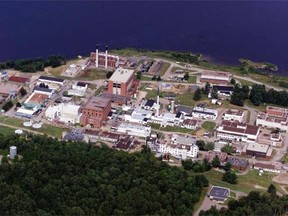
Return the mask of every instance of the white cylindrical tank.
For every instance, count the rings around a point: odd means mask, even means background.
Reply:
[[[10,159],[14,159],[17,154],[17,147],[15,146],[10,146],[10,154],[9,155]]]

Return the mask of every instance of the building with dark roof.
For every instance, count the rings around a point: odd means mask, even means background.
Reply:
[[[257,126],[251,125],[244,123],[229,121],[222,121],[221,125],[216,129],[216,137],[225,140],[245,141],[248,142],[254,142],[256,141],[260,131],[260,128]]]
[[[64,79],[53,77],[44,76],[40,76],[38,80],[41,82],[53,83],[63,85],[65,81]]]
[[[227,160],[227,164],[228,162],[230,163],[232,168],[235,169],[242,171],[245,171],[249,165],[249,161],[247,159],[243,159],[235,157],[233,157],[229,156]]]
[[[212,186],[212,187],[208,195],[211,200],[214,200],[220,203],[224,203],[226,199],[230,196],[230,189],[228,188],[220,187],[216,186]]]
[[[234,87],[232,86],[225,86],[217,85],[213,85],[213,90],[216,91],[217,89],[217,93],[220,95],[227,96],[231,96],[234,90]]]
[[[143,108],[147,110],[153,110],[154,108],[155,103],[156,105],[156,101],[152,99],[148,99],[144,105]]]

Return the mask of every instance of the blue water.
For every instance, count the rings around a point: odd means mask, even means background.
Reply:
[[[28,2],[0,2],[0,61],[11,59],[27,58],[40,56],[45,57],[51,54],[62,54],[69,58],[79,55],[88,55],[90,51],[94,50],[96,43],[107,45],[111,48],[133,47],[153,49],[176,50],[184,50],[203,54],[210,57],[215,62],[230,64],[238,64],[239,57],[246,57],[256,61],[265,61],[275,63],[279,68],[282,74],[288,73],[288,2],[278,1],[251,2],[241,1],[232,1],[172,2],[155,1],[141,2],[129,1],[103,2],[79,1]]]

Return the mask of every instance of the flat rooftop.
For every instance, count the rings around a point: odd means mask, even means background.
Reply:
[[[224,114],[225,116],[226,114],[229,115],[242,116],[243,115],[243,111],[239,110],[232,109],[228,109]]]
[[[259,126],[256,126],[243,123],[236,122],[230,121],[222,121],[221,127],[222,125],[224,131],[233,132],[245,134],[255,135],[257,134],[259,130]]]
[[[21,87],[20,85],[9,83],[0,83],[0,94],[9,94],[13,92],[13,91],[17,92]]]
[[[107,107],[110,102],[110,100],[105,98],[99,97],[93,97],[82,107],[85,109],[99,110],[103,110],[106,106]]]
[[[258,152],[265,153],[267,153],[269,148],[269,145],[254,143],[249,143],[246,150]]]
[[[229,78],[231,75],[232,74],[228,72],[216,71],[203,71],[201,75],[201,78],[204,78],[209,76],[218,77],[222,77]]]
[[[119,68],[116,69],[116,70],[110,78],[109,81],[111,81],[121,83],[126,83],[133,74],[134,72],[134,70]]]
[[[213,186],[212,187],[209,193],[209,196],[214,196],[212,197],[226,199],[229,195],[229,190],[228,188]]]
[[[49,98],[49,96],[45,94],[37,93],[32,93],[32,95],[30,95],[30,96],[25,102],[25,103],[29,103],[40,104],[44,102],[45,100]]]

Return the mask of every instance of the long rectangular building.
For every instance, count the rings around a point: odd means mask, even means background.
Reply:
[[[232,77],[232,74],[227,72],[217,71],[203,71],[200,77],[200,82],[204,83],[207,82],[214,84],[229,84]]]
[[[247,124],[238,122],[227,121],[223,121],[221,125],[216,129],[217,134],[217,138],[225,140],[231,140],[240,141],[251,142],[256,141],[260,131],[260,128],[257,126]]]

